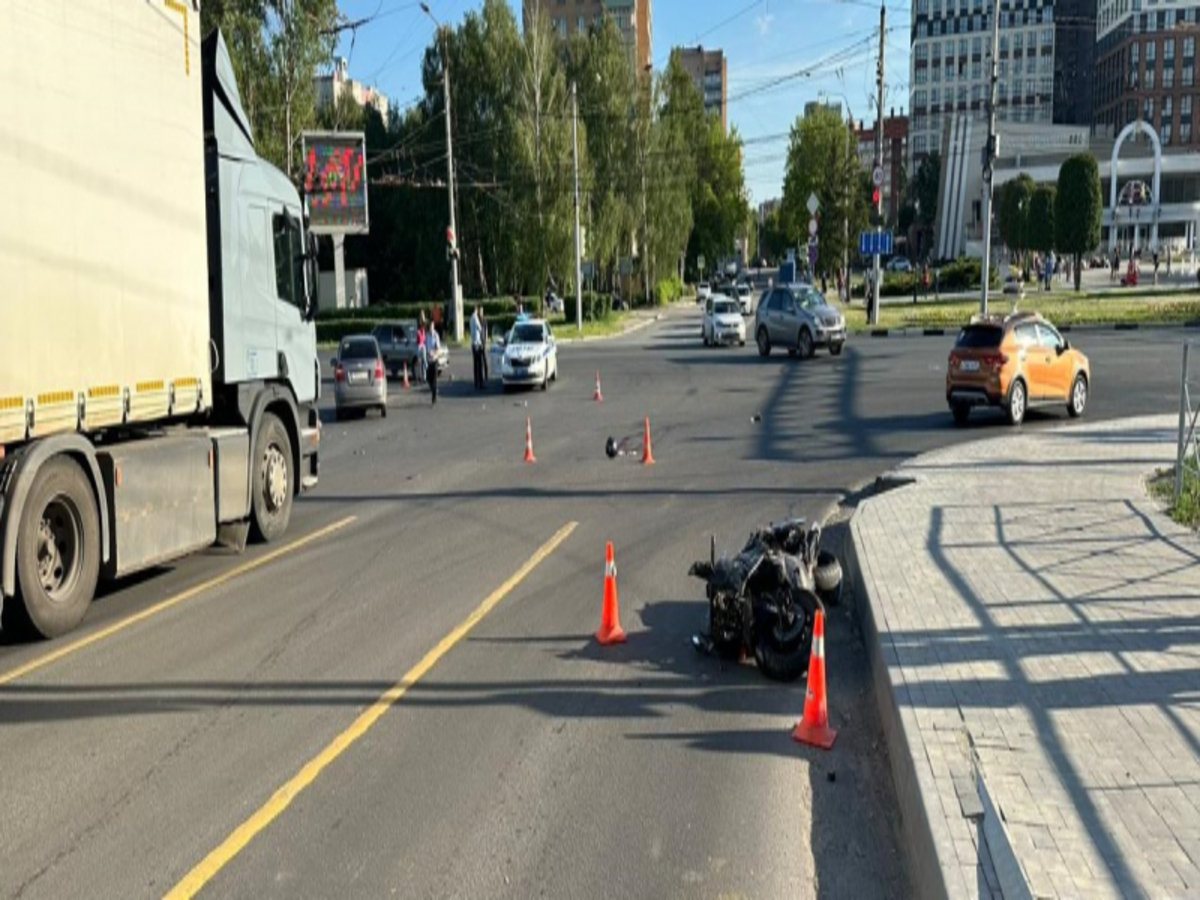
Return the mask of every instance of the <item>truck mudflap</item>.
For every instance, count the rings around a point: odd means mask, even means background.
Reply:
[[[301,491],[307,491],[315,487],[318,481],[319,463],[319,453],[322,427],[318,409],[314,405],[301,408],[303,423],[300,432],[301,458]]]

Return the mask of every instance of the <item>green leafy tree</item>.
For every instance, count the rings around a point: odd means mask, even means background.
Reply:
[[[940,184],[941,161],[940,152],[934,151],[922,160],[910,185],[910,196],[918,219],[924,228],[931,228],[936,217],[938,195]]]
[[[748,209],[741,158],[742,152],[741,141],[735,128],[727,136],[718,118],[708,117],[705,121],[707,132],[698,145],[696,154],[697,174],[692,200],[694,224],[686,255],[690,261],[703,254],[711,265],[733,253],[735,239],[747,217]]]
[[[1038,185],[1034,190],[1031,196],[1027,223],[1030,248],[1042,253],[1049,253],[1056,248],[1055,219],[1055,206],[1056,188],[1051,185]]]
[[[331,61],[337,35],[338,13],[336,0],[207,0],[201,11],[201,29],[206,33],[219,26],[228,41],[238,83],[254,134],[257,152],[290,175],[299,167],[299,136],[317,125],[316,96],[313,74]]]
[[[690,135],[704,120],[703,104],[689,105],[686,100],[699,97],[691,78],[683,68],[678,53],[673,52],[664,73],[656,80],[654,91],[654,119],[651,126],[648,155],[647,228],[646,241],[654,269],[674,268],[685,259],[688,241],[694,224],[690,190],[696,169]]]
[[[1030,249],[1030,238],[1028,225],[1031,199],[1035,186],[1031,177],[1025,173],[1020,173],[1017,177],[1005,183],[1000,189],[998,208],[998,224],[1002,240],[1010,250],[1021,256]]]
[[[1076,291],[1080,291],[1081,275],[1081,257],[1095,248],[1100,242],[1102,218],[1102,192],[1098,167],[1095,157],[1088,152],[1070,156],[1060,167],[1055,204],[1056,244],[1060,251],[1072,255]]]
[[[808,198],[815,194],[818,201],[818,269],[827,271],[841,267],[845,252],[856,253],[858,234],[868,225],[870,188],[863,190],[863,169],[857,157],[857,143],[847,125],[835,111],[821,105],[809,115],[798,118],[792,126],[780,210],[780,223],[789,246],[800,247],[808,243]]]
[[[641,169],[638,165],[645,145],[644,122],[634,129],[636,84],[623,40],[614,22],[607,17],[599,27],[573,37],[567,49],[567,76],[576,86],[580,123],[580,146],[588,161],[581,171],[581,184],[585,192],[586,204],[583,219],[587,229],[588,253],[608,279],[615,273],[619,257],[630,255],[632,235],[641,219]]]

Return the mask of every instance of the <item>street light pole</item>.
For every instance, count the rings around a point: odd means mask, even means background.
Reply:
[[[980,312],[985,316],[988,311],[988,292],[990,276],[993,194],[993,174],[994,162],[998,155],[998,143],[996,129],[996,117],[998,70],[998,53],[1000,10],[1000,0],[994,0],[992,37],[990,81],[988,104],[989,124],[987,142],[984,148],[983,169],[984,188],[983,235],[983,255],[981,267],[981,291]]]
[[[580,202],[577,131],[577,88],[576,83],[572,82],[571,90],[572,106],[572,131],[574,179],[575,277],[576,311],[576,323],[578,331],[582,332],[582,286],[581,257],[582,253],[580,223]]]
[[[458,260],[458,236],[456,227],[454,174],[451,120],[451,102],[449,82],[449,61],[442,26],[425,2],[421,2],[420,7],[434,23],[439,34],[443,68],[444,106],[447,153],[447,181],[449,206],[450,262],[451,288],[453,305],[454,337],[455,342],[461,342],[464,336],[463,317],[463,302],[459,283]]]
[[[878,64],[877,91],[877,116],[875,142],[875,171],[881,171],[884,163],[884,142],[883,138],[884,118],[883,110],[884,96],[886,17],[886,6],[881,2],[880,15],[880,42]],[[876,251],[873,260],[873,289],[874,299],[871,305],[870,325],[879,324],[881,292],[881,255]],[[878,185],[879,200],[876,205],[877,224],[876,229],[877,236],[882,232],[883,210],[883,198],[882,185]]]

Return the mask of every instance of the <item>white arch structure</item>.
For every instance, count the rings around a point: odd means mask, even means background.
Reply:
[[[1152,230],[1151,245],[1157,247],[1158,241],[1158,216],[1161,202],[1160,191],[1162,168],[1162,149],[1159,137],[1152,126],[1138,118],[1126,126],[1119,134],[1113,147],[1110,171],[1110,208],[1112,212],[1112,225],[1109,230],[1109,238],[1108,249],[1110,254],[1116,246],[1117,238],[1118,160],[1119,152],[1124,142],[1138,131],[1143,131],[1150,137],[1154,150],[1154,161],[1152,195],[1150,207]],[[1134,224],[1134,242],[1136,246],[1138,225],[1135,219]]]

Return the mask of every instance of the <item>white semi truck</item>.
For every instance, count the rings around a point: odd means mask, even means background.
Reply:
[[[315,338],[315,244],[306,236],[301,199],[289,179],[257,156],[225,43],[217,32],[200,40],[199,0],[2,0],[0,9],[0,237],[0,623],[54,637],[72,630],[84,616],[100,578],[115,579],[214,544],[277,539],[288,526],[294,496],[316,483],[321,423],[316,408],[321,381]]]

